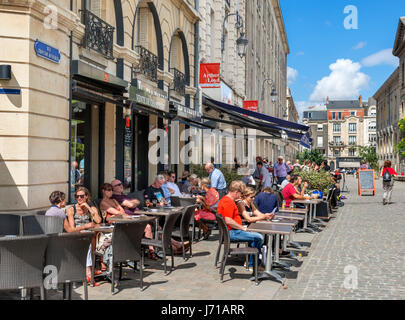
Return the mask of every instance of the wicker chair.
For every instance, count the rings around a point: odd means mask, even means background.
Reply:
[[[166,256],[170,253],[172,261],[170,272],[174,266],[174,259],[171,242],[172,233],[175,223],[180,216],[184,212],[180,211],[181,212],[174,212],[167,216],[163,230],[162,240],[150,239],[142,239],[142,246],[152,246],[160,248],[163,250],[164,270],[165,275],[167,275]]]
[[[223,236],[224,253],[223,253],[220,270],[221,277],[220,278],[223,283],[223,278],[228,255],[246,255],[246,259],[250,254],[253,254],[255,258],[254,260],[255,262],[254,268],[255,278],[255,282],[258,286],[258,278],[257,274],[258,266],[258,257],[259,253],[257,248],[248,247],[242,248],[230,248],[230,237],[228,229],[226,223],[221,215],[217,214],[216,216],[218,224],[219,229],[220,229]]]
[[[111,292],[114,293],[114,263],[120,263],[119,275],[119,279],[121,279],[122,273],[122,263],[130,260],[135,262],[140,260],[140,283],[141,291],[143,288],[143,262],[142,239],[147,222],[143,221],[143,222],[137,220],[129,222],[116,222],[112,237],[112,261],[113,269],[111,273],[112,277],[111,282]]]
[[[20,222],[21,216],[17,215],[0,213],[0,236],[13,235],[20,235]]]
[[[180,228],[172,232],[172,236],[175,238],[180,238],[182,243],[183,251],[183,259],[186,260],[185,253],[184,240],[188,240],[190,244],[190,257],[192,257],[192,247],[193,235],[193,231],[190,231],[190,225],[193,218],[194,220],[194,216],[196,209],[200,206],[197,204],[193,205],[191,205],[187,207],[182,215],[181,221],[180,224]]]
[[[64,219],[60,217],[56,216],[48,216],[33,215],[29,216],[23,216],[22,219],[23,231],[23,235],[30,235],[51,234],[55,234],[62,233],[64,229]]]
[[[25,289],[39,287],[41,300],[44,300],[45,295],[44,293],[43,276],[44,260],[45,252],[48,242],[48,235],[41,235],[39,236],[25,236],[9,238],[8,237],[0,238],[0,290],[6,290],[21,289],[22,295],[22,299],[25,299]]]
[[[45,266],[55,266],[57,270],[57,283],[63,283],[64,287],[63,293],[63,297],[65,300],[66,292],[66,284],[68,287],[68,299],[71,300],[72,284],[74,282],[84,282],[84,299],[88,301],[88,292],[86,276],[86,260],[88,252],[93,236],[93,232],[85,231],[87,232],[75,233],[62,233],[50,236],[45,256]]]

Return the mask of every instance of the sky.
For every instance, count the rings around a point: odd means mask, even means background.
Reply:
[[[290,51],[287,57],[287,71],[288,85],[291,89],[293,97],[301,119],[303,110],[309,106],[324,104],[328,96],[332,100],[357,100],[361,94],[364,101],[373,96],[380,87],[396,69],[399,63],[397,58],[392,55],[393,47],[400,16],[405,16],[405,0],[280,0]]]

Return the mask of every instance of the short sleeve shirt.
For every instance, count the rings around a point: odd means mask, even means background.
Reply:
[[[114,199],[122,206],[122,203],[126,200],[133,200],[127,197],[127,196],[122,194],[122,195],[113,194],[112,197]],[[131,215],[132,215],[139,209],[135,208],[128,208],[123,206],[123,208],[126,214]]]
[[[235,203],[230,197],[226,196],[224,196],[219,202],[217,210],[218,214],[221,214],[224,218],[227,217],[231,218],[238,224],[242,226],[242,220],[239,214],[238,208]],[[228,230],[232,230],[232,228],[228,226]]]
[[[149,187],[145,189],[144,196],[145,200],[151,201],[156,200],[159,202],[163,201],[164,197],[164,193],[162,189],[160,188],[156,188],[152,186],[149,186]]]
[[[264,214],[268,213],[272,213],[276,208],[275,212],[279,211],[278,210],[278,200],[276,195],[268,193],[262,192],[256,196],[255,201],[256,204],[259,211]]]
[[[295,190],[294,186],[290,183],[286,185],[282,191],[283,195],[284,198],[286,202],[286,206],[287,208],[289,207],[292,200],[294,200],[294,199],[293,195],[297,193],[296,188]]]
[[[218,190],[222,190],[226,188],[226,181],[222,172],[218,169],[214,169],[209,176],[211,181],[211,186]]]

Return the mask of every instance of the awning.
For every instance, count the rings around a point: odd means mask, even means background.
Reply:
[[[279,126],[283,129],[288,129],[299,130],[304,132],[308,132],[310,128],[307,126],[274,117],[264,114],[245,109],[218,101],[205,97],[202,98],[218,106],[223,109],[233,112],[249,116],[261,120],[266,121]]]
[[[301,134],[290,132],[286,132],[287,135],[290,140],[293,140],[298,142],[304,147],[308,149],[311,149],[312,147],[312,142],[314,140],[310,138],[309,133]]]

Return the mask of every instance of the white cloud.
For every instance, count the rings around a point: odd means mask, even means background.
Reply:
[[[297,79],[298,75],[298,71],[296,69],[289,67],[287,67],[287,84],[290,85]]]
[[[301,51],[299,53],[298,51],[296,55],[299,56],[305,55],[305,52]]]
[[[399,66],[398,58],[393,55],[392,53],[392,49],[388,48],[380,51],[367,57],[363,59],[361,63],[365,66],[367,67],[371,67],[379,65],[391,65],[395,67]]]
[[[324,102],[328,96],[332,100],[342,100],[357,99],[363,89],[367,88],[370,80],[369,76],[361,72],[360,73],[361,65],[362,64],[354,62],[349,59],[338,59],[337,61],[329,66],[331,73],[327,76],[318,81],[314,90],[310,97],[310,101],[315,102]]]
[[[354,50],[358,50],[364,48],[367,44],[367,42],[362,41],[360,42],[354,47],[353,48]]]

